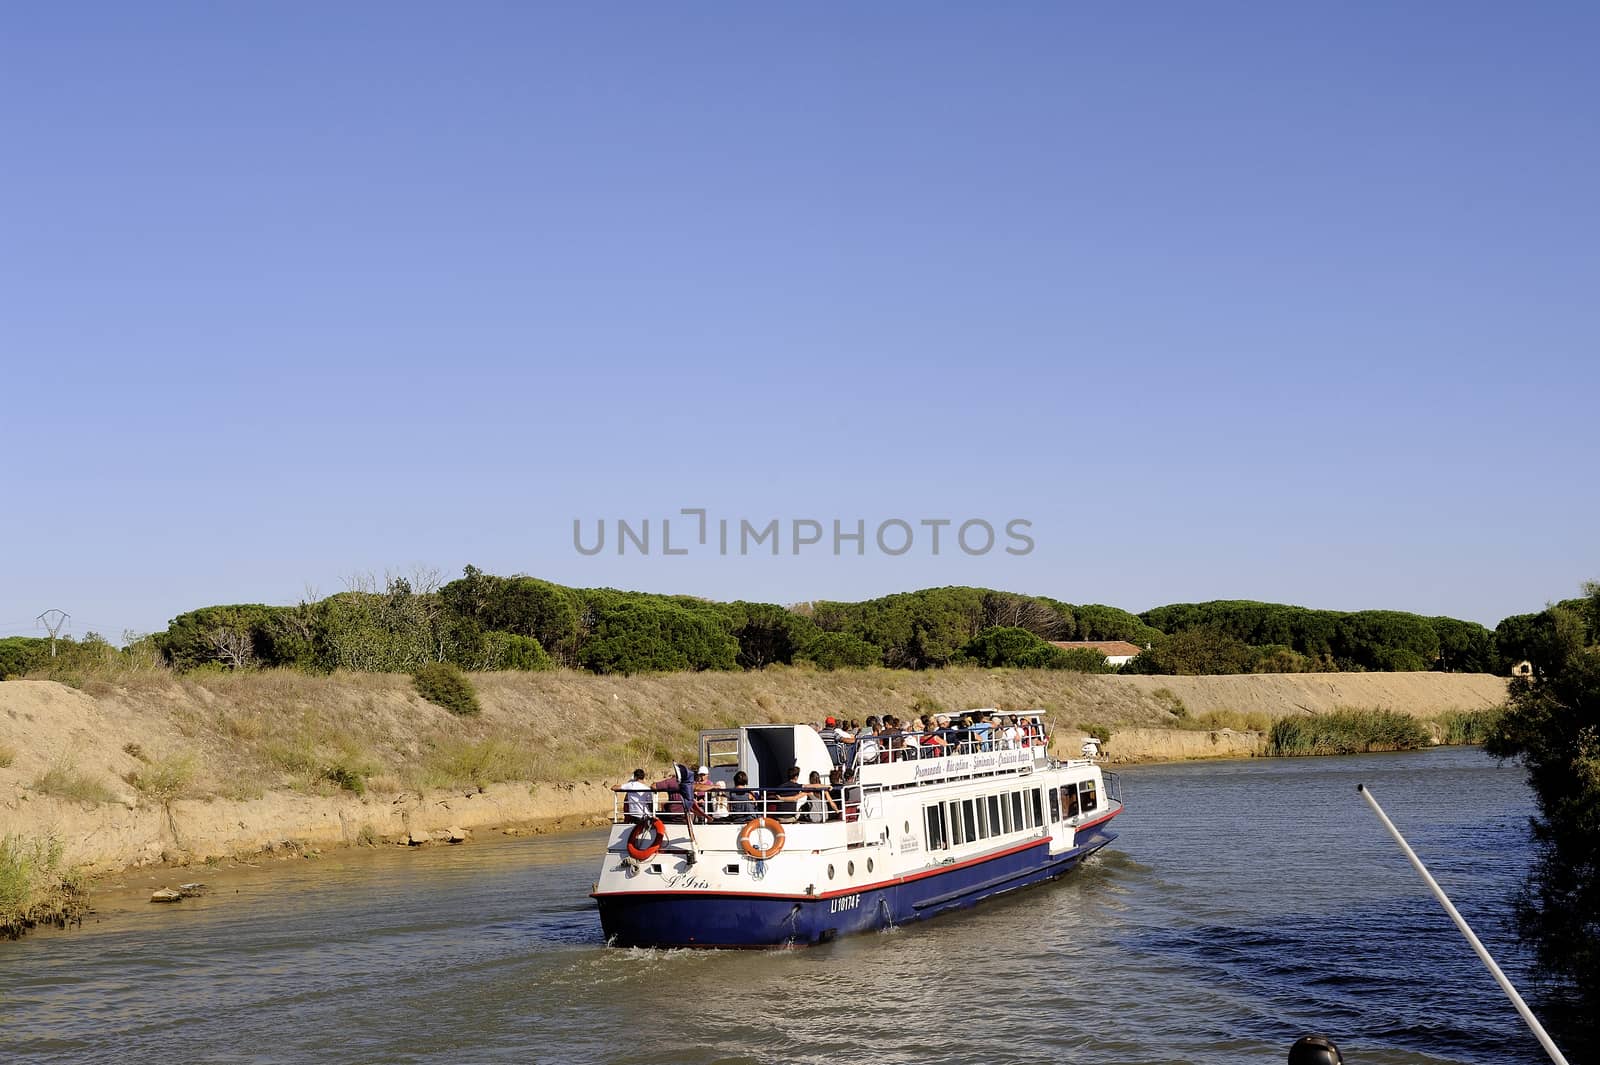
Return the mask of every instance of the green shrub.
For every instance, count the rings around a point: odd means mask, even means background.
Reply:
[[[542,671],[554,668],[554,662],[536,638],[514,634],[505,634],[505,644],[501,660],[501,669],[523,671]]]
[[[1420,721],[1408,715],[1387,710],[1337,710],[1327,714],[1281,718],[1273,724],[1269,734],[1268,753],[1282,756],[1362,753],[1419,749],[1430,744],[1430,735]]]
[[[342,762],[335,762],[323,768],[322,778],[345,790],[350,791],[359,796],[364,795],[366,791],[366,779],[363,767],[350,765]]]
[[[461,716],[477,715],[481,710],[477,696],[469,678],[457,667],[449,663],[433,662],[420,667],[413,675],[413,682],[416,690],[424,699]]]

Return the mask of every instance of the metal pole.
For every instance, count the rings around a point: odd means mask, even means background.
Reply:
[[[1364,784],[1358,784],[1357,789],[1376,814],[1430,890],[1474,950],[1529,1027],[1553,1062],[1559,1065],[1569,1065],[1567,1060],[1498,965],[1434,878]]]

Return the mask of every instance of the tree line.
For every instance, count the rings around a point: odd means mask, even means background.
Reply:
[[[1545,1017],[1567,1050],[1600,1045],[1600,581],[1586,586],[1584,599],[1566,600],[1540,613],[1505,620],[1532,668],[1527,675],[1512,679],[1507,707],[1485,739],[1485,750],[1493,756],[1521,761],[1539,811],[1531,825],[1536,858],[1516,905],[1516,925],[1523,939],[1532,944],[1540,975]]]
[[[468,671],[574,669],[604,674],[750,669],[805,663],[824,670],[876,666],[922,670],[964,665],[1109,672],[1103,655],[1091,649],[1054,647],[1053,641],[1127,641],[1144,650],[1124,671],[1181,674],[1370,670],[1428,670],[1506,673],[1529,653],[1534,614],[1508,618],[1494,631],[1469,621],[1391,611],[1340,612],[1247,601],[1174,604],[1135,614],[1118,608],[974,587],[930,588],[857,602],[815,601],[790,606],[566,586],[523,575],[497,576],[468,565],[460,578],[444,583],[432,574],[353,580],[347,591],[286,606],[247,604],[207,606],[181,614],[162,631],[132,642],[123,650],[156,657],[175,670],[289,667],[310,671],[413,672],[427,663],[448,662]],[[42,668],[48,640],[0,639],[0,677]]]

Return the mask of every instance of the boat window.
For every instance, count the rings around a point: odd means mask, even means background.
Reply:
[[[980,838],[978,834],[973,800],[968,799],[962,803],[962,812],[966,838],[969,842]]]
[[[1004,831],[1000,809],[999,797],[991,794],[987,799],[989,831],[991,835],[1000,835]]]
[[[1029,795],[1031,802],[1033,820],[1032,824],[1036,827],[1042,826],[1044,822],[1041,793],[1039,789],[1035,788],[1030,790]]]
[[[1061,787],[1061,795],[1064,811],[1064,815],[1068,820],[1075,817],[1080,813],[1077,784],[1068,784]]]
[[[952,801],[949,805],[949,821],[951,840],[952,844],[959,845],[965,842],[962,820],[960,816],[959,801]]]
[[[943,804],[933,804],[925,808],[926,843],[929,850],[945,849],[945,832],[943,808]]]
[[[991,833],[988,820],[988,807],[984,797],[978,797],[975,801],[978,837],[982,839],[987,839]]]
[[[1095,784],[1092,780],[1087,780],[1080,783],[1079,788],[1080,807],[1086,813],[1097,809],[1097,798]]]
[[[1012,791],[1010,795],[1010,802],[1011,824],[1014,830],[1019,831],[1024,828],[1022,795],[1020,791]]]
[[[1061,810],[1059,793],[1056,789],[1052,788],[1049,793],[1050,818],[1052,823],[1057,822],[1061,820]]]
[[[999,797],[999,804],[1001,815],[1002,830],[1005,834],[1013,831],[1014,824],[1011,815],[1011,805],[1006,794]]]

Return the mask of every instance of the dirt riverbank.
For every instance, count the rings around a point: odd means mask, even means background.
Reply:
[[[612,678],[569,673],[483,675],[476,678],[485,711],[477,718],[458,718],[417,698],[405,676],[271,674],[178,678],[165,674],[118,676],[76,689],[45,681],[0,683],[0,836],[58,839],[66,862],[96,872],[411,838],[451,829],[543,832],[597,825],[612,803],[608,788],[636,764],[653,770],[690,750],[697,729],[747,722],[816,720],[828,712],[852,716],[991,706],[1007,709],[1044,708],[1056,724],[1060,750],[1074,753],[1085,724],[1103,725],[1113,733],[1105,754],[1114,762],[1246,756],[1259,752],[1259,731],[1191,727],[1208,717],[1266,719],[1352,707],[1394,709],[1423,716],[1499,705],[1505,680],[1476,674],[1317,674],[1222,677],[1125,677],[1010,670],[816,672],[776,669],[754,673]]]

